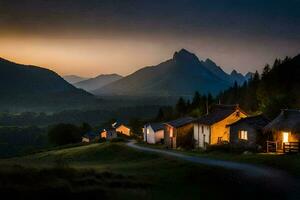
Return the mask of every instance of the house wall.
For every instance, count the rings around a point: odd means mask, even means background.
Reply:
[[[164,130],[160,130],[155,132],[151,126],[144,126],[143,132],[144,136],[144,141],[150,144],[153,144],[160,143],[163,138],[164,140]],[[147,130],[149,131],[147,135]]]
[[[193,128],[193,123],[191,123],[184,126],[176,128],[173,127],[168,125],[165,125],[164,136],[164,141],[166,146],[170,148],[175,148],[180,147],[183,141],[182,140],[183,138],[189,134],[192,134]],[[171,139],[170,134],[170,129],[173,129],[173,136]]]
[[[247,147],[256,147],[258,144],[257,137],[262,133],[258,131],[252,127],[245,123],[241,123],[237,124],[230,126],[230,143]],[[242,131],[242,130],[247,131],[247,136],[248,140],[243,140],[239,139],[239,132]]]
[[[204,125],[198,123],[194,123],[193,125],[194,131],[193,130],[194,134],[193,133],[194,137],[195,143],[196,148],[206,148],[206,144],[209,144],[210,134],[210,126]],[[203,126],[203,130],[202,128]]]
[[[106,138],[107,136],[107,132],[106,131],[102,131],[100,134],[101,139],[102,138]]]
[[[156,132],[155,135],[155,142],[157,143],[161,143],[162,139],[164,139],[164,130],[160,130]]]
[[[174,137],[172,139],[170,136],[170,129],[173,129],[173,135],[174,136],[174,131],[176,131],[175,128],[173,128],[173,127],[166,124],[164,130],[164,143],[168,148],[172,148],[174,144],[175,142],[176,143],[176,140],[174,140]],[[175,143],[175,146],[177,145]]]
[[[218,138],[221,138],[223,142],[224,141],[228,141],[229,143],[229,127],[226,127],[226,126],[235,122],[243,118],[247,117],[246,115],[241,112],[237,111],[236,111],[229,116],[223,120],[212,125],[211,128],[210,140],[210,144],[217,144],[218,142]]]
[[[145,126],[144,131],[144,141],[150,144],[155,144],[155,133],[152,128],[151,126]],[[149,131],[148,133],[146,132]]]
[[[130,136],[130,129],[127,127],[123,125],[119,126],[117,129],[116,127],[116,131],[125,135]]]

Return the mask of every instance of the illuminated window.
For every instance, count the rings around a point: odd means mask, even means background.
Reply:
[[[244,140],[248,140],[248,135],[247,131],[243,130],[239,131],[239,139]]]
[[[286,143],[289,141],[289,134],[290,133],[286,132],[281,133],[283,134],[283,142]]]
[[[147,134],[150,134],[150,131],[148,127],[147,130]]]
[[[170,128],[170,137],[173,137],[173,128]]]

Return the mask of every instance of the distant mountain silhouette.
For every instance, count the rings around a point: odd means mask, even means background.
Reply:
[[[89,79],[89,78],[79,76],[75,75],[68,75],[63,77],[68,83],[73,84],[83,81]]]
[[[115,81],[119,80],[124,77],[117,74],[103,74],[94,78],[88,79],[74,84],[72,84],[78,88],[84,89],[84,90],[88,91],[92,91],[102,87]]]
[[[61,77],[53,71],[39,67],[34,66],[30,66],[19,64],[0,58],[0,89],[1,97],[0,101],[1,105],[0,107],[8,106],[8,108],[13,108],[17,106],[33,106],[46,106],[51,105],[59,107],[59,106],[66,105],[80,104],[84,101],[90,101],[94,100],[94,96],[82,90],[76,88],[72,85],[67,82]]]
[[[173,96],[192,95],[196,90],[204,94],[211,93],[215,95],[233,85],[234,81],[231,75],[227,74],[212,61],[208,59],[205,61],[200,61],[195,54],[191,53],[184,49],[183,49],[178,52],[175,52],[172,59],[166,61],[156,66],[151,66],[143,68],[124,78],[93,91],[94,94],[99,95],[128,95],[161,96]]]
[[[213,73],[220,78],[225,81],[228,81],[232,83],[236,82],[240,85],[242,85],[246,80],[247,82],[247,78],[245,77],[240,73],[239,73],[235,70],[233,70],[231,74],[227,74],[227,73],[223,71],[223,69],[211,60],[209,59],[204,60],[206,61],[201,61],[201,64]]]
[[[241,85],[246,81],[247,81],[246,77],[244,76],[240,73],[239,73],[235,70],[233,70],[230,75],[232,80],[232,81],[236,82],[240,85]]]

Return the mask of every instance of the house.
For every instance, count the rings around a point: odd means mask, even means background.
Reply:
[[[199,148],[206,148],[207,145],[211,145],[220,143],[225,142],[229,142],[230,138],[229,137],[229,128],[227,125],[231,124],[243,118],[247,117],[246,113],[240,109],[239,105],[215,105],[210,113],[199,118],[194,122],[194,134],[195,146]]]
[[[87,133],[82,137],[82,142],[85,143],[89,143],[94,141],[98,139],[99,139],[99,135],[94,132],[91,131]]]
[[[116,122],[112,124],[112,126],[116,131],[116,132],[124,135],[129,136],[131,135],[131,131],[130,128],[123,124],[120,124]]]
[[[113,138],[116,138],[117,136],[117,132],[113,129],[105,129],[100,133],[100,137],[102,138],[106,138],[105,139],[109,140]]]
[[[192,138],[193,132],[193,122],[195,119],[191,117],[185,117],[176,120],[165,123],[164,137],[164,141],[165,145],[169,148],[175,148],[184,146],[186,142],[189,142],[189,138],[193,139]]]
[[[258,116],[253,116],[240,119],[240,120],[229,125],[227,125],[230,129],[230,135],[229,140],[231,144],[236,145],[242,146],[246,148],[256,148],[259,146],[263,146],[265,142],[263,134],[263,128],[271,121],[268,119],[263,115],[256,115]]]
[[[268,143],[271,144],[273,143],[275,146],[275,151],[283,151],[284,153],[288,152],[295,151],[299,152],[300,132],[300,110],[285,109],[281,111],[281,112],[278,116],[265,127],[264,130],[267,134],[268,132],[269,139]]]
[[[144,140],[145,142],[150,144],[163,143],[164,135],[164,124],[160,123],[147,123],[149,124],[145,124],[143,130]]]

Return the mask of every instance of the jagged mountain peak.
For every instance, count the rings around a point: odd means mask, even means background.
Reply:
[[[234,69],[231,73],[231,75],[235,75],[240,74]]]
[[[211,65],[215,65],[216,67],[216,63],[210,59],[208,57],[205,61],[206,64]]]
[[[173,60],[177,61],[175,62],[186,63],[195,63],[199,62],[199,61],[198,57],[194,54],[190,52],[185,49],[181,49],[181,50],[177,52],[177,51],[175,52],[173,56]]]

